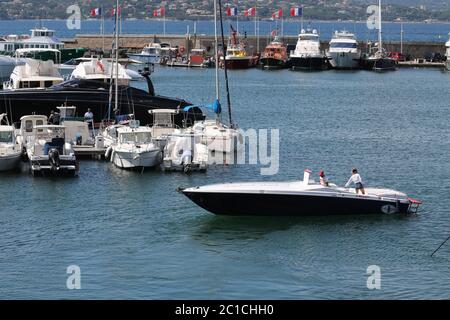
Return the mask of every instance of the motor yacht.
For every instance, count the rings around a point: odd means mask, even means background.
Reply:
[[[329,61],[332,68],[340,70],[342,69],[346,70],[350,69],[358,69],[360,66],[361,52],[354,34],[344,31],[340,32],[336,31],[330,43],[330,47],[327,53],[327,57]]]
[[[12,170],[18,168],[20,164],[22,152],[22,148],[16,139],[15,128],[10,125],[6,114],[0,114],[0,172]]]

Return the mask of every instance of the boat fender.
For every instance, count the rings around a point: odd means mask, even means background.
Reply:
[[[112,146],[108,147],[105,153],[105,159],[109,159],[112,153],[112,147],[110,147]]]

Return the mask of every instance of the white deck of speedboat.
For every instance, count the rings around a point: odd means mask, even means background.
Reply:
[[[366,188],[366,195],[357,195],[354,189],[348,189],[335,186],[325,187],[319,184],[311,183],[307,185],[302,181],[293,181],[291,182],[261,182],[241,183],[219,184],[190,188],[186,189],[185,191],[196,193],[234,193],[257,194],[271,194],[294,195],[298,195],[340,197],[358,197],[366,199],[380,200],[382,198],[403,200],[407,200],[408,196],[405,194],[394,190],[373,188]]]

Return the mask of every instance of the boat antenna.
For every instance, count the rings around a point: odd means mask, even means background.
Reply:
[[[450,239],[450,236],[435,250],[431,255],[432,258],[433,256],[436,252],[440,250],[440,248],[446,244]]]
[[[229,86],[228,71],[227,69],[225,52],[224,50],[224,69],[225,79],[227,98],[228,109],[229,119],[229,123],[231,128],[235,128],[232,120],[231,103],[230,93]],[[222,5],[222,1],[218,0],[220,17],[221,37],[222,45],[222,49],[225,50],[225,43],[224,31],[223,22]]]

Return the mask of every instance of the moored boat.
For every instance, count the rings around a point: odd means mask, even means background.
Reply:
[[[299,35],[297,44],[295,50],[290,54],[289,65],[292,70],[319,71],[328,69],[329,64],[327,58],[320,48],[319,34],[318,34],[317,30],[305,30],[303,29]]]
[[[266,47],[259,61],[259,66],[264,69],[281,69],[286,67],[288,58],[287,55],[287,48],[285,44],[276,36],[273,41]]]
[[[449,72],[450,70],[450,39],[446,44],[446,68]]]
[[[360,66],[361,52],[354,34],[344,31],[340,32],[336,31],[330,43],[330,47],[327,54],[328,59],[332,68],[339,70],[345,70],[358,69]]]
[[[255,66],[255,61],[254,57],[246,52],[245,44],[238,39],[237,31],[232,28],[232,32],[228,46],[226,52],[224,59],[227,69],[247,69]]]
[[[6,114],[0,114],[0,172],[12,170],[18,167],[20,164],[22,152],[20,144],[16,140],[15,127],[10,125]]]

